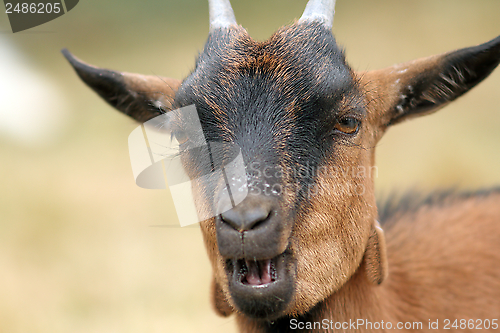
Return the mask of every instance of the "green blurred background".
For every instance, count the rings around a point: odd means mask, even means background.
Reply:
[[[65,46],[82,59],[98,66],[131,72],[163,75],[181,79],[189,73],[208,33],[208,5],[202,0],[141,1],[137,0],[82,0],[73,10],[56,20],[24,32],[12,34],[3,7],[0,18],[0,332],[58,333],[65,332],[234,332],[234,318],[218,318],[209,306],[210,269],[198,228],[179,228],[168,191],[142,190],[134,184],[128,155],[127,136],[137,125],[105,104],[81,82],[59,52]],[[418,189],[425,191],[440,188],[476,189],[500,184],[500,69],[466,96],[434,115],[399,125],[391,130],[379,144],[377,158],[379,174],[376,180],[378,193],[384,197],[394,190]],[[339,43],[345,48],[352,67],[359,70],[375,69],[416,58],[484,42],[500,34],[500,0],[383,0],[339,0],[333,29]],[[279,27],[290,23],[302,13],[307,0],[233,1],[236,17],[254,38],[263,40]]]

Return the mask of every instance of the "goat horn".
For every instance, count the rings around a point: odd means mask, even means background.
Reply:
[[[210,31],[219,28],[227,28],[232,25],[236,25],[237,23],[235,18],[234,13],[229,0],[209,0]]]
[[[327,28],[331,29],[333,25],[333,21],[335,10],[335,4],[336,0],[310,0],[307,4],[304,12],[302,16],[299,20],[299,22],[303,22],[318,21],[322,22]]]

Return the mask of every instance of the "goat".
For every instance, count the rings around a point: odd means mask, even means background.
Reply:
[[[138,121],[143,122],[175,109],[195,104],[206,141],[235,143],[240,147],[252,186],[252,192],[236,207],[201,222],[201,229],[213,270],[212,299],[216,312],[223,316],[235,315],[240,331],[245,333],[361,331],[380,332],[393,330],[426,331],[497,329],[500,311],[500,189],[477,193],[433,195],[429,200],[403,200],[408,205],[387,206],[378,213],[371,170],[374,165],[374,148],[387,129],[407,119],[431,113],[467,92],[490,74],[500,62],[500,37],[483,44],[405,63],[381,70],[357,72],[349,67],[331,32],[335,0],[310,0],[300,20],[280,29],[264,42],[254,41],[236,21],[228,0],[209,0],[210,30],[207,42],[192,73],[182,82],[174,79],[110,71],[85,64],[65,50],[64,54],[82,80],[114,107]],[[221,203],[204,195],[203,188],[194,189],[201,205],[214,206]],[[283,191],[264,194],[265,188],[278,184]],[[187,153],[185,161],[186,168],[192,167],[195,158]],[[352,169],[369,171],[355,174],[343,171]]]

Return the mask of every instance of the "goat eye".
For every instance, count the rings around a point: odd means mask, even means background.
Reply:
[[[351,117],[346,117],[341,119],[335,124],[334,128],[337,130],[346,134],[354,134],[358,132],[361,123],[358,119]]]

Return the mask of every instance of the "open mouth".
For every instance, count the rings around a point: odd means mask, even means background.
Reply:
[[[225,267],[228,275],[234,284],[237,284],[247,288],[251,287],[256,288],[269,287],[273,285],[283,278],[285,274],[284,270],[286,265],[285,262],[284,254],[282,254],[270,259],[255,260],[257,259],[227,259]]]
[[[266,259],[256,260],[252,258],[226,259],[225,263],[225,267],[229,282],[229,290],[232,298],[237,308],[242,312],[252,317],[270,320],[282,314],[288,304],[291,300],[294,292],[294,270],[295,264],[287,250],[285,252],[270,259]]]
[[[267,285],[276,281],[277,277],[276,263],[277,257],[272,259],[260,260],[255,260],[243,259],[237,260],[235,269],[238,273],[238,277],[240,282],[245,285],[256,287],[262,287]]]

